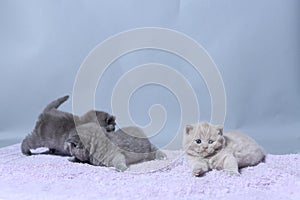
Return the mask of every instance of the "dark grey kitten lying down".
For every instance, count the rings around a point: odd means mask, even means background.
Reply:
[[[73,136],[66,141],[66,147],[73,157],[70,161],[77,161],[86,162],[95,165],[100,166],[115,167],[119,171],[125,171],[128,167],[128,165],[156,159],[165,159],[166,155],[155,147],[148,139],[144,133],[143,130],[137,127],[128,127],[120,129],[115,132],[107,132],[105,129],[94,123],[89,123],[76,127],[80,136],[76,135]]]
[[[45,147],[49,148],[50,152],[61,155],[70,155],[70,152],[64,148],[64,144],[67,139],[77,134],[75,126],[75,122],[76,120],[76,125],[85,124],[85,123],[94,122],[105,128],[107,132],[114,131],[115,127],[115,117],[105,112],[99,111],[95,111],[91,110],[84,115],[80,117],[67,112],[61,111],[56,109],[70,97],[68,96],[64,96],[48,104],[41,114],[39,116],[34,129],[31,134],[27,135],[26,138],[22,141],[21,148],[23,154],[27,155],[31,155],[30,149],[35,149],[41,147]]]

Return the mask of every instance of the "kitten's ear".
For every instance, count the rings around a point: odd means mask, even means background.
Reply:
[[[116,117],[112,115],[110,116],[106,119],[106,121],[108,124],[114,122],[115,122]]]
[[[217,125],[216,128],[217,130],[219,135],[223,135],[223,125]]]
[[[191,132],[193,130],[193,126],[191,125],[186,125],[185,130],[186,134],[190,134],[190,130]]]

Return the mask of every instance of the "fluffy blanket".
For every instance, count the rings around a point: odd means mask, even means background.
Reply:
[[[48,155],[41,155],[25,156],[21,154],[19,144],[0,149],[0,199],[52,199],[144,199],[168,199],[172,200],[177,199],[242,199],[247,200],[262,199],[260,200],[271,199],[273,200],[282,199],[300,200],[300,154],[282,155],[268,155],[265,162],[258,165],[258,166],[245,168],[241,170],[241,176],[230,176],[221,171],[212,171],[208,173],[203,177],[193,177],[189,168],[181,151],[165,151],[169,158],[168,160],[147,162],[131,166],[127,172],[117,172],[111,168],[93,166],[86,164],[68,162],[67,157]]]

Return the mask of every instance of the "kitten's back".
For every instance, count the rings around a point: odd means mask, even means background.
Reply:
[[[106,134],[110,141],[124,151],[132,152],[137,153],[147,153],[151,152],[152,145],[141,128],[130,126],[132,127],[125,127],[120,129],[113,133],[108,133]]]
[[[231,132],[228,132],[223,135],[226,139],[226,150],[229,151],[233,152],[234,155],[238,161],[239,165],[239,167],[252,166],[257,164],[263,160],[265,156],[265,154],[262,148],[262,147],[259,146],[255,140],[243,133],[235,131]]]

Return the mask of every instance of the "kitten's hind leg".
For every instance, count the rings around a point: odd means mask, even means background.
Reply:
[[[31,151],[29,150],[31,149],[35,149],[41,147],[42,147],[44,146],[40,144],[39,140],[35,138],[31,133],[30,135],[26,136],[24,140],[22,142],[21,146],[21,150],[24,155],[32,155]]]
[[[22,142],[21,146],[21,150],[24,155],[31,155],[30,146],[29,146],[27,138],[25,138]]]
[[[59,98],[53,101],[47,105],[43,112],[47,112],[53,109],[56,109],[69,98],[69,95],[66,95],[66,96]]]

